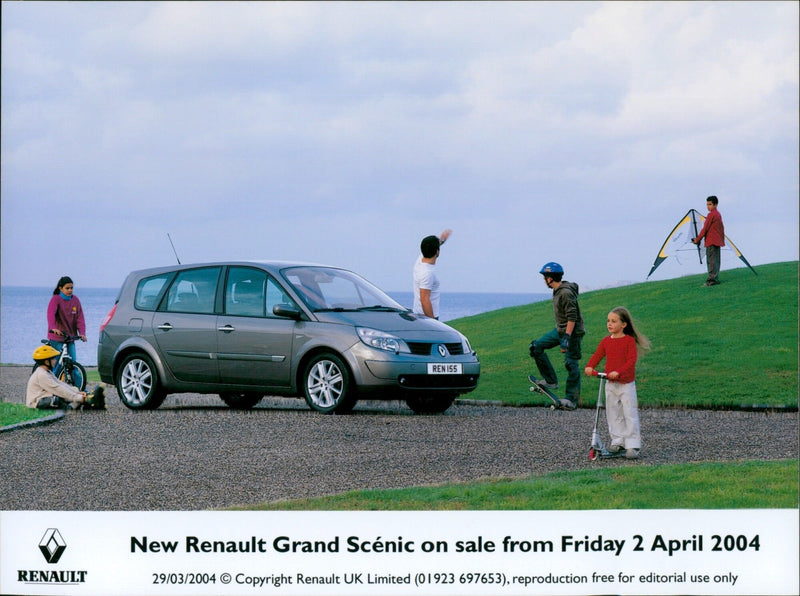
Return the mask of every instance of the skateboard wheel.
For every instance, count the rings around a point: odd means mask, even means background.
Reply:
[[[594,461],[598,458],[598,454],[595,450],[594,448],[590,448],[589,455],[589,457],[590,461]]]
[[[555,410],[556,408],[556,406],[551,404],[550,407],[551,410]]]

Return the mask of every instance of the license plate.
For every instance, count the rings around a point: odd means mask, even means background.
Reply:
[[[428,374],[462,374],[462,363],[427,363],[427,370]]]

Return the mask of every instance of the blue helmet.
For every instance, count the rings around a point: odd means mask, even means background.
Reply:
[[[559,263],[553,262],[549,262],[544,265],[539,273],[544,275],[550,273],[558,273],[563,274],[564,272],[563,267]]]

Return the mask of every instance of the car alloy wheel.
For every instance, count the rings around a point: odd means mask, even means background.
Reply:
[[[151,360],[143,354],[134,354],[126,358],[120,367],[117,382],[117,387],[120,398],[126,406],[132,409],[155,409],[163,402],[165,395],[159,385],[157,372]]]
[[[350,388],[349,371],[339,358],[331,354],[321,354],[312,359],[306,367],[304,377],[304,390],[307,403],[314,410],[325,413],[342,413],[350,411],[355,404]]]

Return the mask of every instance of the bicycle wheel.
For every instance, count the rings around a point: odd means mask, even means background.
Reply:
[[[86,387],[87,377],[86,371],[80,363],[73,362],[69,365],[65,366],[58,376],[59,380],[75,387],[80,391],[84,391]]]

